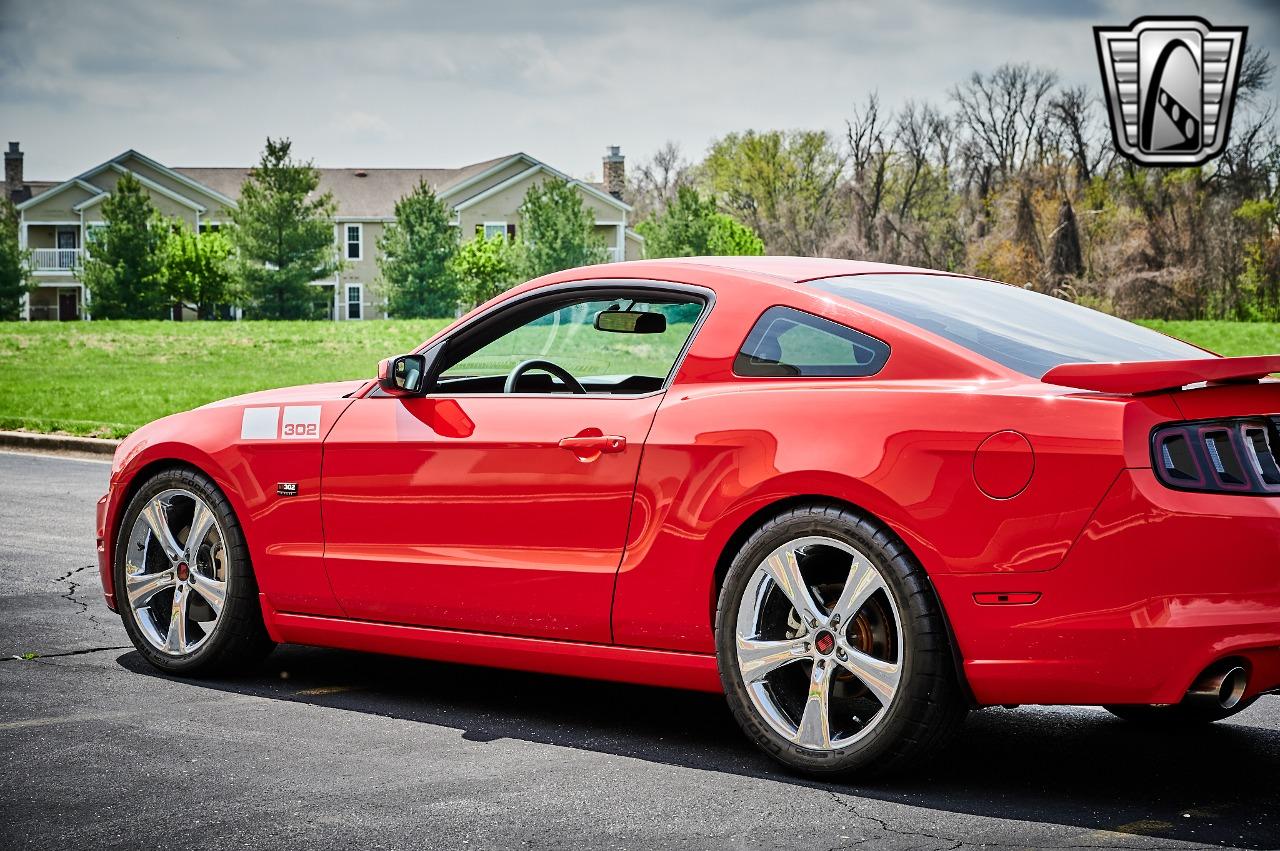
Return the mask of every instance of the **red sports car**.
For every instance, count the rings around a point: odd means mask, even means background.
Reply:
[[[140,429],[121,444],[97,518],[103,589],[140,653],[164,671],[190,675],[251,665],[279,641],[722,692],[748,737],[786,765],[815,772],[888,770],[923,757],[955,731],[970,708],[1004,704],[1103,704],[1126,720],[1189,723],[1225,718],[1280,687],[1280,389],[1280,356],[1227,358],[1063,300],[988,280],[864,262],[771,257],[621,263],[561,272],[523,285],[476,309],[409,354],[384,360],[375,379],[257,392],[165,418]]]

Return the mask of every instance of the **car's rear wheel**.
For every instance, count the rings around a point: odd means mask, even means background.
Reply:
[[[1170,728],[1199,726],[1227,719],[1243,711],[1253,704],[1256,698],[1250,698],[1228,708],[1212,705],[1185,703],[1170,705],[1105,705],[1104,709],[1122,720],[1151,727],[1161,727]]]
[[[152,475],[135,494],[123,514],[115,549],[114,580],[121,619],[136,649],[155,666],[171,673],[204,674],[242,669],[257,663],[273,647],[263,624],[257,588],[242,530],[225,496],[207,476],[193,470],[174,468]]]
[[[742,545],[727,574],[718,601],[716,625],[719,668],[730,707],[742,728],[763,750],[787,766],[809,772],[870,774],[900,768],[932,753],[956,731],[968,711],[956,678],[942,612],[923,569],[901,542],[881,524],[839,506],[816,504],[794,508],[771,518]]]

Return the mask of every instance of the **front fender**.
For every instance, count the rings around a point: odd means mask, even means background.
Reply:
[[[246,412],[268,406],[245,404],[211,406],[164,418],[138,430],[121,444],[114,458],[110,489],[100,510],[99,537],[99,569],[109,606],[115,603],[113,581],[114,548],[128,501],[151,474],[170,464],[192,467],[209,476],[229,501],[246,542],[259,589],[277,610],[329,615],[342,615],[323,569],[323,535],[320,512],[321,440],[349,404],[349,399],[317,400],[311,408],[319,408],[318,427],[300,438],[282,436],[282,426],[273,436],[244,429]],[[281,495],[281,483],[296,485],[291,495]]]

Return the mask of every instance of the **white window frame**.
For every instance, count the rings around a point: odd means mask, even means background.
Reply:
[[[489,231],[490,227],[499,229],[499,234],[505,239],[508,234],[508,222],[504,220],[499,221],[486,221],[482,222],[482,234],[485,240],[490,239]]]
[[[362,321],[365,317],[363,294],[363,283],[345,283],[343,292],[344,298],[343,302],[345,306],[345,318],[349,321]],[[350,292],[354,287],[358,292],[358,303],[360,306],[360,316],[353,319],[350,314],[350,307],[352,303],[350,296]]]
[[[356,222],[346,222],[342,224],[343,249],[342,258],[347,261],[357,262],[363,260],[363,224]],[[350,235],[350,229],[355,228],[357,232],[357,238],[356,242],[357,250],[357,256],[354,257],[350,256],[350,248],[351,244]]]

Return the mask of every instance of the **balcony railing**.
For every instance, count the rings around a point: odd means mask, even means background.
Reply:
[[[43,272],[72,271],[81,264],[82,249],[74,248],[36,248],[31,251],[31,266],[34,271]]]

